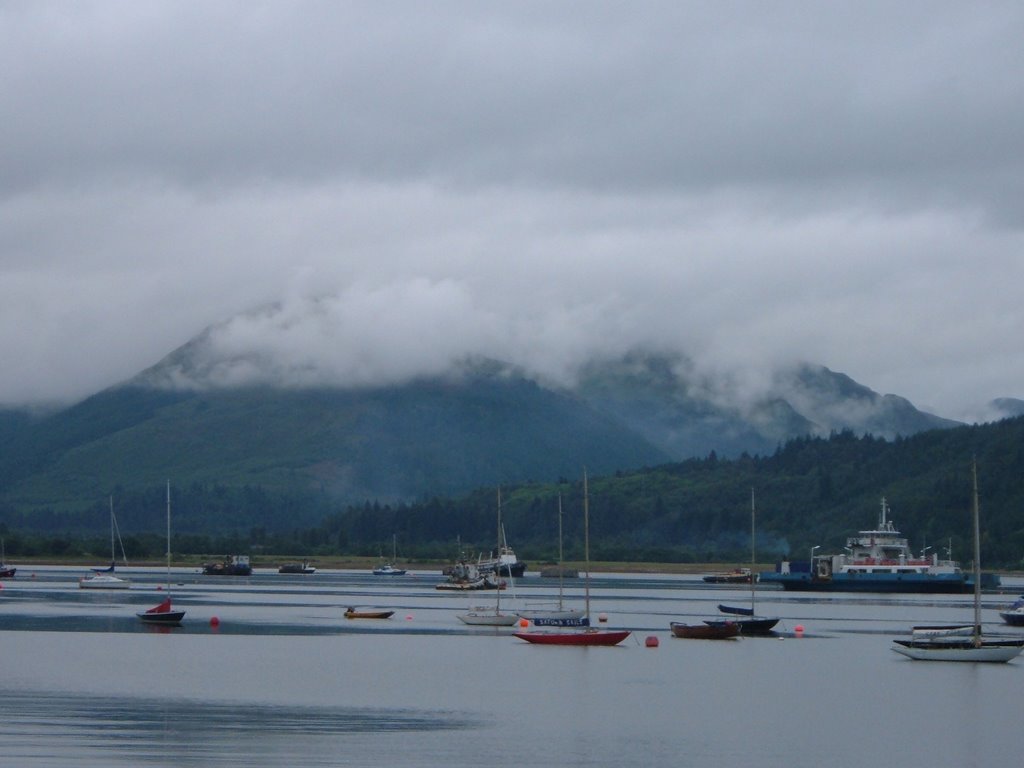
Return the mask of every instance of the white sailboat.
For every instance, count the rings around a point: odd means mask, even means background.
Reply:
[[[138,618],[145,623],[167,626],[172,626],[180,624],[186,612],[182,610],[173,610],[171,595],[171,586],[170,563],[171,558],[170,535],[170,510],[171,506],[170,485],[168,479],[167,486],[167,549],[166,553],[167,573],[167,594],[165,599],[158,605],[143,612],[137,613]]]
[[[79,581],[79,587],[83,589],[129,589],[131,584],[129,579],[121,578],[115,575],[115,539],[116,521],[113,508],[112,497],[110,497],[111,555],[111,561],[110,566],[104,569],[93,568],[93,574],[83,577]],[[124,548],[122,543],[122,556],[125,560]]]
[[[540,624],[577,620],[582,618],[585,614],[583,609],[565,607],[564,602],[563,536],[562,523],[562,504],[561,493],[558,497],[559,542],[558,565],[559,590],[557,607],[552,608],[534,607],[536,608],[527,607],[517,612],[520,617]]]
[[[1003,639],[987,639],[982,636],[980,597],[981,589],[979,505],[976,464],[972,464],[973,494],[974,584],[974,620],[971,626],[913,627],[910,640],[895,639],[892,650],[913,660],[923,660],[969,662],[1007,662],[1018,656],[1024,649],[1024,639],[1007,638]]]
[[[391,562],[383,562],[372,570],[373,575],[383,575],[398,576],[406,574],[406,570],[398,568],[393,564],[397,561],[397,536],[393,533],[393,554]]]
[[[501,589],[495,590],[496,602],[494,608],[486,607],[474,608],[465,613],[458,614],[458,618],[465,624],[473,626],[512,626],[520,619],[517,613],[502,613],[500,603]],[[497,506],[498,534],[498,545],[500,549],[502,538],[501,505],[501,495],[499,487]]]
[[[14,578],[17,568],[13,566],[10,566],[5,563],[5,545],[4,540],[0,537],[0,578]]]

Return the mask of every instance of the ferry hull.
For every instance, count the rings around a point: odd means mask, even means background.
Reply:
[[[910,574],[896,576],[888,575],[860,574],[852,576],[836,575],[828,579],[811,578],[807,573],[782,574],[770,572],[760,574],[759,580],[761,584],[777,584],[789,591],[834,592],[913,593],[936,594],[961,594],[973,591],[973,581],[952,574],[948,577]],[[986,589],[986,581],[983,577],[982,587]]]

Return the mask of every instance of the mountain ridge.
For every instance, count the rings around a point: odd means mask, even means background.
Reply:
[[[14,509],[76,509],[119,488],[139,488],[174,476],[183,482],[209,482],[237,486],[316,490],[344,504],[372,500],[391,502],[464,492],[479,486],[571,476],[584,464],[594,473],[622,471],[695,457],[765,455],[790,438],[848,430],[889,439],[959,424],[919,410],[903,397],[879,394],[841,373],[807,363],[772,373],[768,387],[754,396],[740,397],[732,381],[700,373],[685,355],[636,350],[618,358],[589,361],[572,384],[551,384],[519,366],[477,355],[446,364],[441,372],[396,383],[335,387],[322,384],[274,386],[243,374],[257,368],[272,379],[276,363],[257,353],[219,355],[209,328],[130,379],[57,412],[0,419],[0,428],[12,447],[0,459],[0,501]]]

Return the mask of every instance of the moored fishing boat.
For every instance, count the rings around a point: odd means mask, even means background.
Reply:
[[[206,563],[202,566],[202,570],[205,575],[248,576],[252,574],[252,568],[249,556],[243,555],[228,555],[218,562],[212,562]]]
[[[808,561],[781,561],[774,572],[763,572],[758,576],[761,584],[778,584],[787,590],[804,591],[845,591],[903,593],[964,593],[973,589],[973,578],[969,578],[953,559],[940,559],[938,554],[914,556],[908,543],[888,517],[889,506],[882,498],[879,525],[875,529],[859,531],[857,535],[848,538],[844,554],[814,556]],[[995,574],[980,574],[981,586],[988,589],[999,586],[999,577]]]
[[[497,579],[493,572],[481,573],[474,563],[462,561],[451,567],[448,572],[448,579],[444,582],[437,584],[435,589],[442,590],[462,591],[473,590],[498,590],[505,589],[507,585],[504,580]]]
[[[482,572],[490,571],[500,576],[511,578],[520,578],[524,576],[526,569],[526,563],[520,560],[512,549],[506,543],[499,547],[497,555],[482,559],[477,564],[478,569]]]

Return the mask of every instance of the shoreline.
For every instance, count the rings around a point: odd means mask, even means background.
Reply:
[[[667,574],[702,575],[726,572],[736,567],[751,568],[749,564],[738,566],[734,563],[663,563],[602,561],[589,563],[591,573]],[[382,562],[378,558],[329,556],[319,558],[261,555],[250,557],[253,569],[277,569],[282,563],[307,562],[318,569],[337,570],[371,570]],[[29,557],[6,563],[8,567],[25,568],[44,566],[81,567],[86,570],[101,566],[108,561],[97,558],[73,558]],[[413,572],[421,571],[426,572],[438,571],[451,565],[448,560],[401,561],[394,564]],[[189,556],[180,558],[172,558],[171,567],[201,569],[205,563],[221,560],[222,556]],[[118,563],[120,567],[158,568],[167,566],[166,560],[161,558]],[[1011,577],[1023,577],[1024,571],[1013,569],[991,569],[986,572]],[[586,568],[583,562],[567,561],[562,565],[568,569],[576,569],[582,574]],[[528,572],[538,573],[542,568],[553,567],[558,564],[545,562],[528,567]],[[774,563],[753,565],[754,572],[774,571]]]

